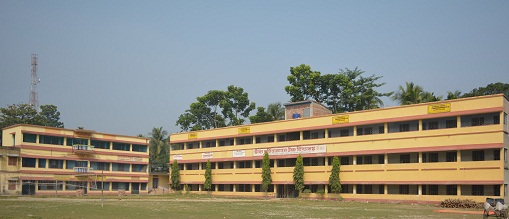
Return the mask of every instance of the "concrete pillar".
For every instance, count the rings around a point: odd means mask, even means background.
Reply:
[[[357,164],[357,156],[355,155],[353,155],[353,162],[352,160],[354,166],[355,165]]]
[[[325,184],[324,187],[325,194],[328,194],[328,184]]]
[[[457,185],[457,196],[461,196],[461,185]]]
[[[388,123],[384,123],[384,134],[388,134],[389,130],[388,129]]]
[[[422,131],[422,120],[418,120],[418,130],[421,131]]]
[[[418,185],[418,195],[421,196],[422,194],[422,186],[424,185]]]
[[[324,137],[327,139],[328,137],[329,139],[329,134],[328,129],[325,129]]]
[[[457,116],[457,128],[460,128],[461,126],[461,116]]]
[[[357,188],[357,185],[355,184],[352,185],[353,190],[353,194],[357,194],[357,190],[356,192]]]
[[[384,185],[384,194],[387,195],[388,193],[388,185]]]
[[[423,163],[422,160],[422,152],[419,152],[418,155],[418,161],[419,163]]]
[[[354,126],[353,129],[353,136],[357,136],[357,126]]]
[[[457,162],[461,162],[461,151],[459,150],[457,150]]]

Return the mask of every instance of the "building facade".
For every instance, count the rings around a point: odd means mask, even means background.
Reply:
[[[43,195],[71,195],[102,194],[145,194],[149,192],[147,186],[149,178],[148,164],[149,160],[148,139],[136,137],[99,133],[91,130],[77,129],[75,130],[22,124],[3,128],[3,145],[0,150],[0,171],[1,194]]]
[[[507,115],[509,111],[509,100],[502,95],[486,96],[345,113],[293,119],[264,123],[172,134],[170,143],[179,149],[171,151],[170,162],[176,159],[180,167],[181,185],[188,185],[190,192],[203,192],[205,164],[209,160],[212,164],[212,194],[235,196],[264,196],[289,197],[295,195],[292,177],[296,159],[299,154],[303,156],[305,189],[311,193],[303,196],[330,198],[343,198],[349,200],[369,200],[427,202],[438,202],[450,198],[471,199],[481,202],[487,197],[505,198],[507,202],[509,176],[507,152],[509,144]],[[339,156],[341,164],[340,179],[343,191],[339,194],[332,194],[328,185],[333,156]],[[261,161],[266,150],[271,160],[271,174],[273,182],[267,193],[261,190]]]

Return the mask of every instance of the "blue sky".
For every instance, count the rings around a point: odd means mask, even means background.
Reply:
[[[26,1],[0,0],[0,108],[17,103],[28,103],[30,88],[30,61],[32,52],[38,54],[38,73],[42,83],[37,86],[40,104],[53,104],[58,106],[65,127],[73,129],[81,126],[101,132],[130,135],[147,134],[154,127],[163,127],[170,132],[180,131],[175,122],[196,98],[211,90],[225,90],[230,85],[242,87],[257,106],[266,106],[273,102],[288,102],[291,97],[284,91],[290,67],[305,63],[323,74],[337,73],[339,69],[360,67],[368,75],[384,76],[378,81],[387,83],[378,90],[384,92],[394,91],[406,82],[411,81],[436,94],[445,96],[447,91],[458,90],[464,92],[495,82],[509,83],[509,1],[268,1]],[[388,99],[384,99],[386,106],[398,105]]]

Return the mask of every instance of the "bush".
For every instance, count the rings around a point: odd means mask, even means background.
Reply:
[[[311,192],[311,190],[309,189],[304,189],[302,193],[306,194],[310,194]]]
[[[443,201],[442,201],[440,205],[440,207],[447,208],[468,208],[483,209],[484,207],[483,208],[484,203],[480,202],[476,202],[473,200],[469,199],[465,200],[459,199],[447,199]]]
[[[323,189],[319,189],[315,192],[320,195],[324,195],[325,194],[325,190]]]

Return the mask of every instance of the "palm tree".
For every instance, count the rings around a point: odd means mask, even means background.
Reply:
[[[169,151],[167,150],[169,143],[169,137],[167,137],[168,133],[167,131],[163,130],[163,128],[162,127],[156,128],[154,127],[149,135],[150,135],[150,140],[149,144],[150,150],[150,163],[168,162],[166,161],[162,161],[161,158],[165,157],[167,157],[160,153],[168,153]]]
[[[447,93],[447,100],[457,99],[461,97],[462,96],[460,91],[457,90],[453,92],[449,91]]]
[[[285,117],[285,112],[284,108],[281,103],[277,102],[278,103],[273,103],[269,104],[267,108],[267,112],[270,114],[273,120],[274,121],[279,120],[283,120]]]
[[[413,82],[406,82],[406,87],[400,86],[399,87],[398,91],[393,94],[392,98],[393,100],[397,100],[399,101],[401,105],[406,105],[425,102],[423,100],[423,98],[424,92],[422,87],[414,84]]]

